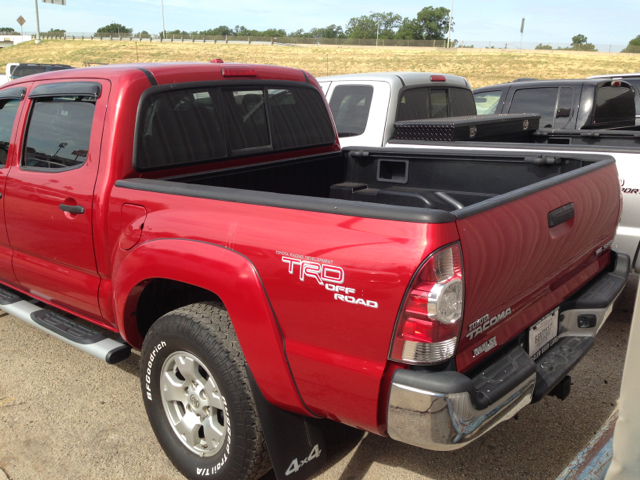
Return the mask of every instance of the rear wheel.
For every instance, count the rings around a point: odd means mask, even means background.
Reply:
[[[154,323],[146,336],[142,351],[141,375],[144,402],[153,430],[167,455],[182,474],[191,479],[206,477],[222,479],[257,479],[268,471],[271,467],[245,368],[245,360],[225,307],[219,302],[203,302],[182,307],[167,314]]]

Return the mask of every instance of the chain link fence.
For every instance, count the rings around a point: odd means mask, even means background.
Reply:
[[[205,35],[168,35],[165,39],[161,35],[149,34],[138,34],[134,35],[111,33],[68,32],[63,36],[52,36],[45,33],[40,35],[42,39],[71,40],[94,40],[158,42],[224,43],[265,44],[292,45],[361,46],[403,47],[447,48],[447,40],[423,40],[379,39],[329,38],[248,36],[224,35],[215,36]],[[463,41],[453,40],[450,48],[463,49],[518,50],[531,50],[543,52],[581,51],[586,52],[625,53],[640,53],[640,46],[631,46],[616,44],[576,44],[548,42],[490,41]],[[25,32],[26,35],[32,35],[35,39],[35,32]]]

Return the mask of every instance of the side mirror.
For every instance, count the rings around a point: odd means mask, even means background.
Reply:
[[[571,116],[571,108],[558,108],[556,114],[556,118],[563,118],[561,117],[567,118]]]
[[[478,97],[476,98],[475,99],[475,103],[486,103],[487,101],[488,100],[484,97]]]

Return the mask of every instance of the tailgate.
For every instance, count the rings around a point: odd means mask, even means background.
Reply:
[[[609,159],[554,177],[471,206],[455,212],[463,252],[465,287],[463,324],[456,358],[458,371],[465,371],[487,358],[489,350],[497,350],[552,310],[606,266],[609,258],[609,247],[614,236],[619,217],[620,190],[617,171],[613,160]]]

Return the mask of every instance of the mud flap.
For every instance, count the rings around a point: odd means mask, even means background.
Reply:
[[[251,372],[247,366],[247,372],[273,467],[277,480],[301,480],[306,479],[318,472],[324,466],[326,459],[326,452],[324,436],[320,426],[320,420],[288,412],[277,407],[266,400],[259,388]]]

